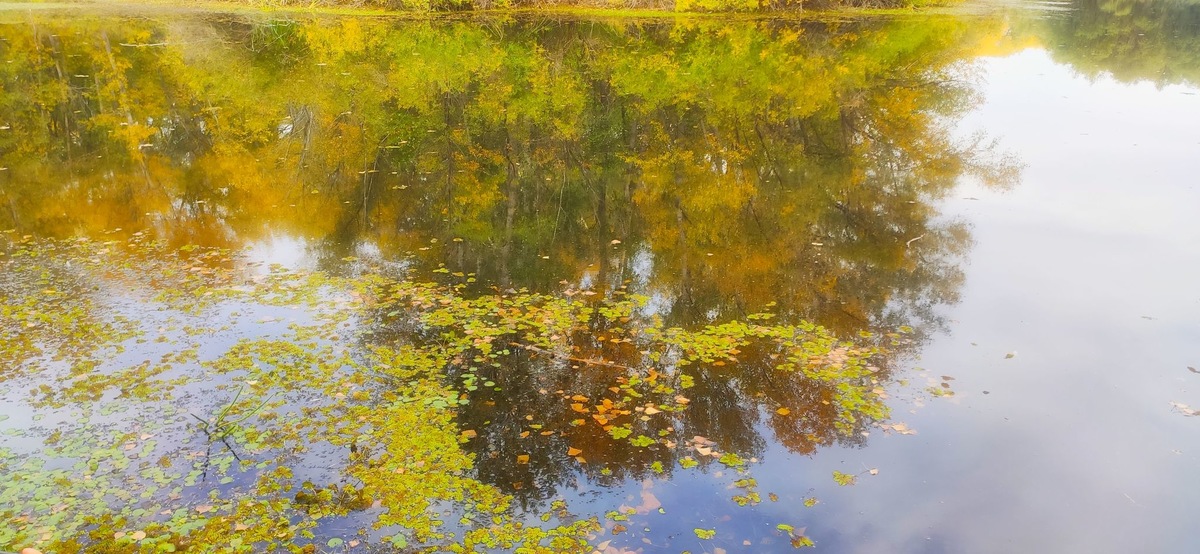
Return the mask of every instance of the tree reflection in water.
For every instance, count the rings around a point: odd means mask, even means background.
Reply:
[[[401,22],[362,18],[275,19],[206,15],[170,19],[51,16],[0,25],[4,64],[0,64],[0,168],[0,226],[43,237],[154,235],[175,246],[244,247],[294,239],[317,269],[344,276],[381,267],[460,285],[467,296],[526,291],[611,298],[633,293],[649,298],[639,317],[665,328],[700,329],[768,310],[782,323],[813,321],[846,338],[912,327],[910,338],[879,362],[878,382],[927,335],[944,327],[936,308],[957,301],[970,235],[964,224],[939,217],[936,204],[965,175],[1000,188],[1013,183],[1018,169],[981,139],[955,140],[950,127],[974,102],[968,62],[980,45],[1003,32],[997,20],[942,17],[834,22],[783,21],[496,19]],[[618,442],[565,399],[621,400],[630,380],[652,380],[671,363],[649,363],[635,342],[614,342],[629,322],[598,317],[567,338],[574,362],[516,345],[487,376],[504,392],[479,394],[458,412],[458,427],[479,433],[468,445],[480,478],[536,508],[581,477],[605,485],[678,470],[677,452]],[[857,445],[870,416],[843,427],[835,389],[781,371],[777,343],[744,344],[733,360],[703,360],[690,366],[685,410],[632,431],[675,441],[705,439],[713,450],[749,459],[763,454],[770,435],[798,455],[835,443]],[[429,341],[428,329],[380,325],[368,336],[376,344]],[[530,442],[530,415],[555,436]],[[450,364],[446,377],[461,380],[465,364]],[[585,465],[562,453],[576,448],[587,453]],[[577,362],[603,358],[610,366]]]

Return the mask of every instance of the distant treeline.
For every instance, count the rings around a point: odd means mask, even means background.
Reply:
[[[937,0],[233,0],[260,6],[285,7],[331,7],[412,11],[460,11],[500,9],[547,8],[571,8],[649,10],[690,12],[715,12],[798,11],[807,9],[862,8],[899,8],[942,3]]]

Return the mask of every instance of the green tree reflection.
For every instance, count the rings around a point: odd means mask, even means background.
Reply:
[[[1189,0],[1075,0],[1067,13],[1039,20],[1047,48],[1057,60],[1068,63],[1084,74],[1093,77],[1106,73],[1123,82],[1149,80],[1159,85],[1200,83],[1200,3]]]
[[[956,302],[969,235],[961,224],[939,220],[935,203],[966,173],[1003,187],[1015,174],[982,143],[951,140],[950,125],[974,100],[965,64],[979,44],[1001,32],[993,21],[936,17],[905,21],[783,22],[508,20],[397,22],[366,19],[262,20],[240,17],[206,16],[165,22],[152,19],[55,18],[0,26],[0,83],[0,167],[0,226],[49,237],[149,231],[175,245],[238,247],[283,237],[300,240],[320,268],[336,273],[354,270],[348,258],[438,272],[475,289],[647,294],[651,312],[682,327],[729,321],[769,306],[784,321],[814,320],[842,335],[911,324],[921,333],[940,328],[936,306]],[[517,439],[529,413],[558,422],[575,418],[550,390],[601,398],[615,383],[611,371],[549,363],[534,353],[514,352],[494,379],[511,394],[461,410],[460,426],[482,430],[473,443],[481,476],[530,503],[547,498],[571,475],[561,453],[568,446],[609,444],[608,435],[582,425],[532,451]],[[722,450],[752,457],[764,449],[764,424],[791,450],[804,454],[834,442],[854,443],[859,435],[839,429],[830,391],[777,373],[770,350],[742,353],[736,367],[698,366],[690,409],[672,422],[675,436],[705,436]],[[619,447],[594,448],[588,476],[598,480],[640,477],[671,460],[621,442]],[[571,341],[577,351],[637,367],[641,353],[604,340],[607,322]],[[790,406],[792,417],[762,417],[778,406]],[[518,452],[532,456],[529,465],[511,464]]]

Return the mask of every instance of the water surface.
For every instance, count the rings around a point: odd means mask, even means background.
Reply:
[[[53,276],[12,270],[0,289],[12,305],[70,281],[97,322],[45,332],[6,312],[5,340],[60,346],[58,360],[6,357],[5,474],[19,475],[81,411],[107,432],[162,435],[144,456],[206,470],[176,490],[171,482],[137,499],[104,499],[123,518],[56,537],[32,513],[14,512],[10,548],[76,538],[91,545],[171,519],[136,506],[187,507],[211,525],[261,474],[197,428],[195,413],[218,413],[243,385],[211,363],[245,340],[299,340],[287,326],[314,325],[315,346],[362,361],[371,347],[430,343],[436,334],[416,323],[394,321],[400,311],[326,288],[280,303],[279,291],[340,286],[292,279],[374,278],[438,282],[451,294],[417,292],[418,301],[458,308],[471,299],[545,297],[588,303],[637,296],[642,304],[564,339],[558,357],[520,346],[478,372],[449,357],[442,385],[467,404],[423,404],[444,416],[470,466],[452,470],[513,499],[507,514],[532,526],[596,518],[586,551],[786,551],[808,539],[832,552],[1191,551],[1197,547],[1187,515],[1197,504],[1195,419],[1200,296],[1194,283],[1200,228],[1188,212],[1200,203],[1191,161],[1200,158],[1200,7],[1186,2],[1078,2],[1051,8],[988,9],[983,13],[823,21],[777,20],[507,18],[412,21],[366,18],[41,10],[0,13],[0,221],[11,253],[35,248]],[[836,385],[780,375],[771,345],[748,344],[731,357],[649,363],[629,326],[705,332],[764,311],[779,325],[819,324],[840,338],[863,343],[890,336],[871,373]],[[282,544],[361,549],[395,535],[423,541],[403,524],[373,529],[382,509],[357,495],[312,501],[326,484],[363,486],[337,469],[368,448],[347,440],[285,458],[300,476],[278,492],[281,521],[313,525]],[[605,391],[655,370],[691,385],[652,398],[667,410],[620,438],[593,416]],[[115,390],[54,392],[64,372],[103,374],[169,355],[175,370],[194,376],[169,400]],[[281,418],[342,389],[299,391],[279,382]],[[202,296],[234,277],[274,288],[212,304]],[[140,433],[148,417],[118,415],[131,402],[148,413],[173,405],[166,428]],[[48,483],[40,492],[56,515],[86,510]],[[116,354],[91,365],[81,336],[118,342]],[[449,502],[428,507],[453,522],[474,509]],[[126,321],[141,325],[148,341],[124,335]],[[154,304],[174,291],[192,299],[182,304]],[[148,282],[104,267],[121,264]],[[346,368],[320,357],[332,376]],[[223,477],[207,480],[211,458]]]

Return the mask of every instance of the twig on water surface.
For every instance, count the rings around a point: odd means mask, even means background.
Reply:
[[[535,346],[523,344],[515,342],[509,342],[511,346],[547,355],[555,358],[568,360],[585,364],[611,367],[628,370],[634,370],[631,367],[602,359],[593,359],[581,358],[555,352]]]

